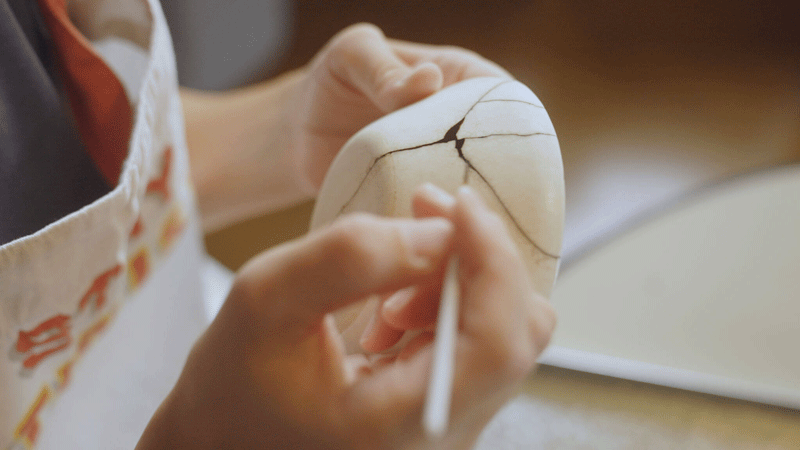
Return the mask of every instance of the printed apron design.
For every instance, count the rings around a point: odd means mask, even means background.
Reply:
[[[180,286],[197,285],[202,248],[193,191],[190,182],[184,130],[171,41],[160,7],[155,1],[85,0],[62,3],[62,18],[57,10],[43,13],[53,34],[66,33],[65,17],[76,17],[82,34],[94,43],[108,37],[139,46],[147,61],[141,74],[120,74],[125,68],[110,66],[120,79],[137,79],[139,86],[125,85],[131,98],[131,129],[124,158],[100,156],[103,174],[110,180],[119,179],[111,193],[35,233],[0,247],[0,439],[0,449],[37,449],[52,426],[54,442],[63,437],[78,445],[83,441],[104,449],[102,436],[120,435],[113,445],[132,448],[130,441],[141,430],[177,375],[192,342],[205,325],[202,304],[197,291],[186,288],[184,297],[177,300],[171,282]],[[84,426],[99,418],[70,417],[69,411],[101,416],[107,407],[109,423]],[[116,414],[136,423],[128,430],[114,430]],[[86,144],[90,152],[104,152],[102,135],[97,144]],[[70,394],[81,398],[80,404],[59,406]],[[156,384],[143,382],[162,373],[166,373],[165,380]],[[41,0],[42,8],[58,6],[59,0]],[[84,137],[86,127],[78,116],[79,129]],[[145,401],[126,399],[144,393]],[[55,444],[68,447],[63,439]],[[130,380],[117,374],[130,374]]]

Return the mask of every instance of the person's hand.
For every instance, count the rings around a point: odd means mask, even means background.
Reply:
[[[359,24],[347,28],[332,38],[310,63],[295,95],[289,100],[291,137],[289,145],[297,167],[299,180],[308,194],[315,195],[320,187],[326,172],[337,152],[350,137],[366,125],[386,114],[420,100],[444,87],[469,78],[484,76],[511,77],[508,73],[497,65],[468,50],[455,47],[441,47],[388,40],[375,25]]]
[[[278,210],[316,196],[329,166],[345,142],[360,129],[386,114],[430,95],[443,87],[468,78],[483,76],[511,77],[502,68],[469,51],[454,47],[440,47],[387,40],[376,26],[361,24],[349,27],[334,37],[307,66],[259,84],[226,92],[204,92],[187,89],[181,90],[192,175],[205,230],[210,231],[224,227],[243,219]]]
[[[329,227],[255,257],[239,272],[234,287],[217,317],[193,349],[179,381],[151,421],[137,448],[382,448],[464,448],[471,445],[490,418],[516,390],[548,342],[555,323],[554,312],[545,299],[536,294],[527,275],[526,268],[500,218],[468,189],[460,191],[457,200],[429,185],[417,191],[413,204],[418,219],[388,219],[365,215],[346,216]],[[394,292],[414,285],[419,293],[389,314],[396,323],[404,322],[409,328],[426,327],[434,320],[437,296],[425,294],[440,284],[444,264],[451,252],[460,258],[461,313],[456,351],[454,389],[449,433],[442,442],[428,442],[423,435],[420,423],[431,357],[430,333],[422,333],[395,358],[367,360],[363,355],[346,355],[329,313],[369,294]],[[415,311],[423,311],[421,320],[409,320]]]

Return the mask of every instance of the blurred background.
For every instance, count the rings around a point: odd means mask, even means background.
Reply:
[[[592,1],[442,1],[396,0],[351,2],[314,0],[162,0],[174,36],[181,83],[196,88],[225,89],[256,82],[305,64],[328,39],[349,24],[364,21],[378,25],[392,38],[469,48],[502,65],[537,94],[549,112],[558,135],[564,160],[566,191],[565,262],[620,229],[633,218],[655,210],[689,192],[739,174],[800,161],[800,7],[799,1],[728,1],[678,2],[665,0],[600,2]],[[513,414],[528,414],[538,425],[538,432],[527,437],[546,448],[800,448],[800,416],[798,412],[553,368],[543,367],[528,387],[529,402],[512,405]],[[206,236],[208,252],[233,270],[258,252],[306,232],[313,204],[307,203],[264,217],[254,219]]]
[[[616,2],[535,1],[476,1],[460,2],[397,0],[351,2],[312,0],[163,0],[164,8],[173,31],[181,81],[186,86],[222,90],[258,81],[306,64],[330,37],[348,25],[362,21],[376,23],[392,38],[469,48],[500,64],[539,95],[557,130],[564,160],[567,198],[565,253],[567,257],[613,230],[633,216],[692,189],[743,172],[800,159],[800,3],[787,1],[691,2],[621,0]],[[253,220],[208,236],[207,245],[211,253],[232,270],[263,249],[306,232],[312,204],[305,204],[281,213]]]

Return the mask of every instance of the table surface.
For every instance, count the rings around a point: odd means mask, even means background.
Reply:
[[[528,380],[524,388],[525,401],[520,401],[510,406],[527,424],[518,428],[534,427],[538,435],[528,437],[542,448],[576,449],[597,448],[640,449],[645,448],[720,449],[800,449],[800,415],[799,411],[596,375],[545,366],[541,366]],[[504,418],[505,411],[496,419],[514,422],[513,413]],[[527,409],[529,418],[524,418]]]
[[[606,448],[777,449],[800,449],[800,411],[773,406],[542,365],[525,383],[523,396],[504,409],[484,433],[479,448],[556,448],[565,449]],[[722,220],[729,220],[728,229],[747,222],[746,218],[736,217],[736,213],[757,215],[753,208],[772,208],[773,218],[794,224],[798,219],[794,197],[800,194],[797,188],[800,167],[793,165],[743,176],[717,187],[708,195],[704,195],[650,218],[648,228],[683,216],[710,227],[708,214],[718,214]],[[614,303],[618,296],[621,304],[647,296],[635,290],[633,298],[627,298],[622,293],[604,301],[603,307],[617,310],[622,306]],[[597,265],[608,265],[609,261],[577,258],[566,271],[579,267],[598,269]],[[774,357],[798,358],[791,344],[777,342],[772,344],[789,348]],[[720,201],[734,202],[740,210],[719,214]],[[632,233],[622,233],[605,243],[609,246],[629,239]],[[612,272],[603,276],[621,278],[610,282],[618,290],[626,275]],[[779,240],[787,234],[797,239],[797,234],[790,229],[773,236],[759,237]],[[602,287],[592,284],[590,289],[596,296],[580,295],[593,300],[602,295]],[[735,278],[724,281],[735,290],[747,291]],[[780,292],[764,293],[762,300],[787,298]],[[580,308],[561,312],[561,320],[569,320],[569,313],[580,314]],[[639,247],[646,252],[647,244],[639,242],[627,256],[635,255]],[[733,336],[717,336],[721,345],[730,344]],[[650,267],[673,263],[665,259],[663,263],[659,260],[648,263]],[[768,253],[777,251],[778,245],[767,245]],[[672,297],[669,309],[681,307]],[[613,326],[623,334],[624,321]],[[718,301],[736,303],[736,298],[727,297]],[[651,233],[650,237],[662,240],[665,235]],[[791,208],[775,208],[774,201],[783,204]],[[761,223],[756,229],[768,228],[769,223]],[[743,294],[738,301],[747,303],[747,295]],[[681,230],[682,239],[687,238],[688,230]],[[764,267],[765,274],[778,272]],[[781,321],[773,312],[772,321]],[[597,333],[590,325],[584,324],[581,328],[590,328]],[[596,251],[602,255],[604,250],[602,246]],[[689,299],[689,303],[697,303],[699,299]],[[603,314],[591,313],[593,319]],[[786,248],[795,243],[784,242]],[[567,281],[581,282],[580,278]],[[678,359],[675,363],[687,363]]]

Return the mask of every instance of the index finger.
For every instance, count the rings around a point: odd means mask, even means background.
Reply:
[[[341,218],[329,226],[298,240],[269,251],[250,261],[241,271],[234,287],[250,304],[250,310],[271,327],[278,330],[298,329],[302,331],[303,325],[313,326],[326,314],[373,293],[380,293],[412,284],[434,274],[449,248],[453,227],[448,220],[440,218],[422,219],[388,219],[366,214],[353,214]]]
[[[441,87],[442,77],[438,67],[432,64],[416,64],[410,66],[394,52],[380,29],[371,24],[358,24],[348,28],[332,39],[328,52],[328,65],[336,78],[357,91],[362,93],[385,113],[390,112],[417,101],[433,93]]]

